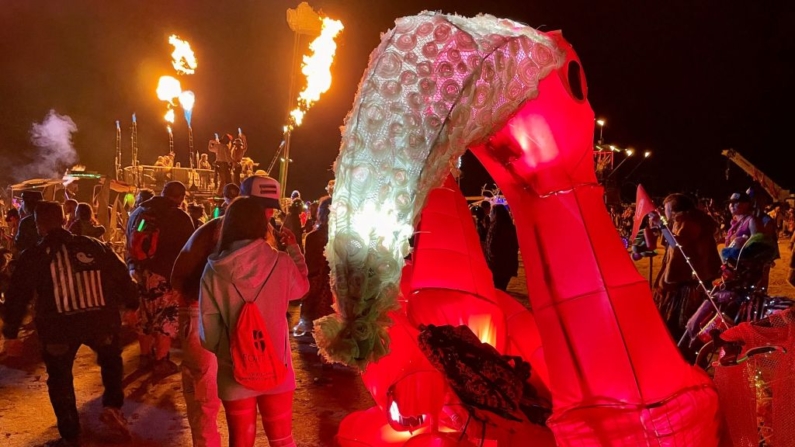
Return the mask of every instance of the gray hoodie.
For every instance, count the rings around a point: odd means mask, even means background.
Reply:
[[[307,293],[309,286],[305,261],[297,245],[288,246],[286,253],[275,250],[264,239],[237,241],[230,249],[210,256],[202,277],[199,304],[201,313],[200,326],[200,337],[203,346],[218,357],[218,393],[222,400],[237,400],[264,394],[277,394],[295,389],[295,378],[289,349],[288,323],[285,317],[289,301],[301,299]],[[235,330],[243,301],[235,289],[234,284],[247,301],[252,301],[270,273],[269,279],[256,297],[256,304],[279,356],[283,356],[288,366],[288,374],[282,384],[266,392],[258,392],[244,387],[234,380],[229,343],[229,332]]]

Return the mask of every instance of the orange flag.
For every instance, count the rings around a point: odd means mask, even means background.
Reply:
[[[634,238],[637,234],[644,217],[650,213],[656,211],[656,208],[654,204],[643,187],[639,183],[637,190],[633,228],[631,238]]]

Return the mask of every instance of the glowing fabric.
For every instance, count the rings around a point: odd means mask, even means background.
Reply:
[[[554,412],[549,422],[559,446],[714,446],[718,443],[717,399],[710,380],[681,359],[657,314],[648,289],[628,257],[604,207],[602,189],[596,183],[592,160],[593,113],[587,101],[587,87],[575,53],[559,33],[543,34],[518,23],[486,16],[469,19],[425,12],[418,16],[399,19],[373,54],[346,124],[336,168],[336,183],[327,252],[339,312],[315,323],[315,336],[322,353],[331,360],[363,366],[389,352],[388,313],[396,308],[401,269],[416,213],[424,206],[427,193],[447,175],[449,163],[469,147],[496,181],[512,208],[527,275],[529,294],[547,365]],[[411,279],[423,277],[416,265]]]
[[[495,291],[492,280],[467,203],[452,177],[448,177],[445,187],[433,189],[429,194],[427,205],[423,210],[415,240],[415,247],[413,255],[413,271],[406,313],[415,328],[422,324],[468,326],[482,342],[489,343],[503,353],[506,341],[505,319],[502,311],[495,301]]]
[[[417,338],[419,331],[408,322],[404,315],[397,312],[392,314],[395,324],[388,329],[392,339],[392,353],[377,362],[370,363],[362,375],[366,387],[370,392],[379,408],[387,415],[393,428],[399,431],[410,430],[414,431],[421,426],[427,426],[428,418],[437,415],[441,410],[447,390],[445,380],[441,373],[434,368],[418,347]],[[412,417],[423,417],[424,423],[412,423],[401,426],[400,421]]]
[[[371,56],[371,63],[364,75],[352,110],[346,120],[335,171],[336,180],[326,253],[332,272],[332,286],[337,301],[338,313],[316,321],[314,335],[322,354],[332,361],[363,367],[387,353],[389,340],[386,329],[389,323],[388,312],[395,309],[401,269],[417,212],[423,208],[427,192],[440,184],[448,171],[448,163],[463,153],[467,146],[484,140],[527,100],[536,96],[538,81],[563,63],[563,55],[548,37],[533,29],[515,22],[484,15],[472,19],[429,13],[398,19],[395,28],[383,36],[381,44]]]

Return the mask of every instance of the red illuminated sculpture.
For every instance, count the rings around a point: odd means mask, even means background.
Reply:
[[[379,409],[353,414],[341,424],[338,438],[341,445],[470,445],[482,439],[492,445],[554,445],[543,427],[491,416],[487,427],[467,427],[453,408],[465,398],[450,391],[449,379],[423,357],[417,339],[421,324],[463,325],[502,354],[519,354],[534,367],[530,379],[540,395],[550,393],[554,410],[547,423],[558,446],[717,446],[718,438],[717,398],[711,380],[682,360],[660,319],[647,286],[626,253],[605,209],[602,189],[596,182],[591,154],[594,115],[587,101],[587,85],[577,56],[559,32],[542,33],[516,22],[484,15],[472,18],[427,13],[399,19],[372,55],[344,129],[338,162],[327,251],[338,313],[316,321],[314,335],[324,357],[361,368]],[[457,188],[437,188],[449,174],[450,162],[469,148],[495,180],[510,205],[518,232],[532,314],[488,286],[489,275],[480,253],[472,248],[473,225]],[[409,238],[420,224],[411,278],[402,282],[405,302],[400,306],[401,279]]]

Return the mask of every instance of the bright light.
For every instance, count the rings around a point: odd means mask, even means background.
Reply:
[[[389,415],[391,420],[395,422],[400,422],[400,417],[401,417],[397,403],[393,400],[392,402],[389,409]]]
[[[171,76],[161,76],[156,91],[158,99],[172,103],[174,99],[179,97],[182,92],[180,82],[175,78]]]
[[[193,107],[195,102],[195,94],[191,91],[187,90],[182,92],[179,96],[179,102],[181,106],[184,110],[190,111]]]
[[[165,121],[166,121],[173,124],[175,120],[175,113],[173,109],[169,109],[166,113],[164,117]]]
[[[648,150],[644,152],[644,157],[646,158],[650,157],[652,152],[649,150]]]
[[[620,152],[620,149],[619,149],[613,145],[610,145],[609,147],[612,151],[616,152]]]
[[[635,152],[634,149],[630,148],[629,148],[625,150],[625,151],[628,157],[632,156],[634,153]]]
[[[193,74],[197,66],[197,62],[194,54],[190,47],[190,44],[186,41],[179,39],[179,37],[175,35],[171,35],[169,38],[169,43],[174,46],[174,50],[172,53],[172,65],[177,72],[181,74]]]
[[[414,230],[412,225],[400,223],[396,205],[392,200],[382,203],[367,202],[352,218],[352,228],[364,242],[369,247],[373,241],[378,247],[391,251],[396,248],[396,241],[406,240],[410,237]]]
[[[602,126],[604,126],[606,123],[607,122],[603,119],[600,119],[596,120],[597,125]]]
[[[308,47],[312,52],[312,56],[303,56],[303,62],[302,73],[306,76],[307,86],[298,96],[297,107],[289,113],[289,123],[286,127],[288,131],[301,125],[306,111],[330,88],[332,79],[330,70],[336,51],[337,46],[334,39],[344,28],[341,22],[328,18],[323,18],[321,33]]]

